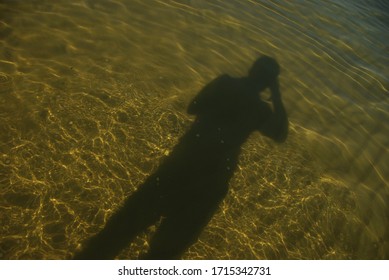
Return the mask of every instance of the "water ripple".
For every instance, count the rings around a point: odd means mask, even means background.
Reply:
[[[185,114],[187,104],[206,83],[223,73],[239,76],[245,75],[252,62],[261,54],[273,55],[281,65],[281,89],[290,120],[290,136],[284,145],[276,146],[255,133],[244,146],[238,169],[231,183],[229,194],[199,240],[183,257],[189,259],[344,259],[387,258],[387,215],[389,110],[388,103],[388,5],[386,1],[292,1],[124,1],[108,1],[36,2],[8,1],[0,3],[0,185],[0,259],[68,259],[85,240],[103,227],[108,218],[169,153],[193,120]],[[119,258],[137,258],[146,248],[147,240],[157,227],[151,227],[123,252]]]

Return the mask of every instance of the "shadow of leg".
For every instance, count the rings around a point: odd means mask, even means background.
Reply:
[[[217,208],[217,203],[205,208],[203,204],[197,208],[196,205],[192,204],[193,207],[187,207],[184,209],[179,209],[174,213],[163,219],[161,224],[151,241],[149,252],[141,259],[180,259],[182,254],[193,244],[196,242],[203,229],[208,223]]]
[[[124,206],[115,213],[108,221],[102,231],[90,239],[83,250],[75,255],[74,259],[114,259],[120,252],[126,246],[143,230],[158,220],[160,216],[159,197],[158,193],[151,187],[143,186],[127,199]]]

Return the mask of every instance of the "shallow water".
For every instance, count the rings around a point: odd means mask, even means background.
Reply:
[[[68,259],[90,237],[103,227],[107,219],[168,154],[193,121],[186,113],[186,106],[202,87],[220,74],[243,76],[260,53],[275,57],[283,69],[279,80],[290,122],[290,132],[286,143],[276,144],[258,134],[253,134],[243,148],[238,169],[230,184],[230,192],[196,244],[184,255],[183,259],[389,259],[389,159],[388,154],[389,136],[389,55],[389,5],[384,1],[287,1],[90,1],[0,1],[0,256],[4,259]],[[147,239],[156,229],[152,226],[118,257],[134,259],[147,248]]]

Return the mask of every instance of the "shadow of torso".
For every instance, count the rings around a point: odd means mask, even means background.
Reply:
[[[197,115],[195,121],[173,150],[150,179],[158,182],[158,190],[164,198],[168,209],[175,212],[181,207],[185,207],[189,202],[198,199],[199,204],[206,205],[208,201],[212,204],[218,204],[228,191],[228,183],[236,168],[241,147],[251,133],[256,130],[260,131],[262,125],[272,112],[269,104],[261,100],[258,93],[245,79],[236,79],[225,75],[216,79],[209,85],[193,100],[188,109],[189,113]]]

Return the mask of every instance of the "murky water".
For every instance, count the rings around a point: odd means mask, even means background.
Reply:
[[[388,154],[389,138],[389,55],[389,7],[386,1],[367,0],[345,1],[144,1],[138,0],[86,1],[0,1],[0,256],[4,259],[70,259],[79,246],[103,227],[107,219],[136,188],[155,170],[193,121],[186,113],[186,106],[202,87],[220,74],[244,76],[254,60],[262,53],[275,57],[282,67],[281,88],[290,123],[290,132],[286,143],[276,144],[258,134],[253,134],[243,148],[238,169],[231,182],[229,194],[199,239],[182,258],[189,259],[389,259],[389,158]],[[147,240],[156,228],[152,227],[121,253],[120,258],[135,258],[147,248]]]

